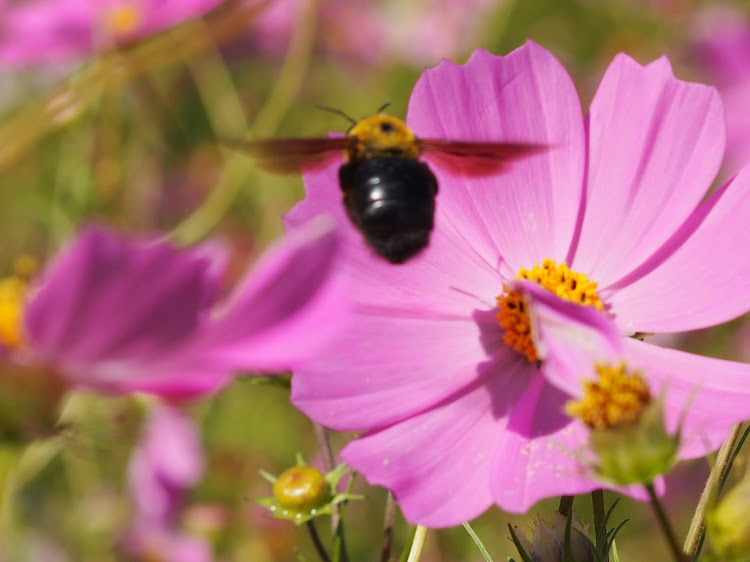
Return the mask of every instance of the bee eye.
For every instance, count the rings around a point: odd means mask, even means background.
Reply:
[[[380,128],[381,132],[385,133],[389,133],[393,131],[394,129],[393,125],[387,122],[381,122],[380,124]]]

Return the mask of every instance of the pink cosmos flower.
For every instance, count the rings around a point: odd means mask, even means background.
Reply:
[[[508,320],[511,308],[498,310],[498,294],[509,298],[519,274],[553,259],[551,279],[569,264],[567,294],[583,291],[613,319],[623,336],[639,332],[679,332],[718,324],[746,312],[750,302],[750,202],[750,170],[746,169],[706,200],[702,200],[722,161],[725,134],[722,105],[714,88],[676,80],[666,57],[642,67],[624,54],[612,61],[584,119],[571,77],[548,51],[530,42],[503,58],[477,51],[463,67],[447,61],[421,75],[410,100],[407,121],[418,136],[476,140],[510,140],[549,144],[550,150],[520,161],[501,176],[467,177],[433,166],[440,186],[431,244],[420,256],[398,268],[374,257],[343,214],[335,167],[305,173],[307,196],[286,218],[291,231],[322,209],[335,209],[344,235],[344,269],[353,283],[355,322],[334,351],[294,372],[292,402],[313,419],[336,430],[366,432],[343,449],[342,458],[373,483],[393,490],[408,520],[428,526],[449,526],[473,518],[493,504],[520,513],[542,498],[588,491],[603,486],[581,468],[574,456],[586,440],[580,428],[562,412],[569,395],[552,385],[554,358],[537,348],[540,365],[505,341],[525,328],[521,320],[506,330],[499,326],[498,314]],[[692,355],[623,337],[622,350],[655,383],[665,382],[676,391],[667,416],[672,426],[685,406],[684,396],[697,393],[686,418],[682,458],[701,456],[718,446],[731,424],[750,416],[750,366]]]
[[[11,65],[21,65],[58,62],[88,55],[104,48],[150,35],[186,20],[202,15],[219,4],[219,0],[28,0],[4,5],[2,26],[2,41],[0,45],[0,60]]]
[[[124,542],[125,548],[132,553],[145,559],[156,559],[168,561],[193,562],[210,561],[212,557],[209,547],[202,540],[180,534],[175,528],[185,493],[198,483],[203,473],[204,463],[198,432],[194,425],[175,408],[167,406],[157,406],[151,413],[143,434],[142,440],[134,452],[128,468],[128,480],[130,493],[133,501],[133,525]]]
[[[38,280],[24,311],[27,363],[47,364],[75,385],[111,392],[145,391],[165,396],[179,396],[213,391],[229,381],[233,372],[240,370],[275,372],[291,368],[323,351],[347,322],[347,305],[341,297],[341,279],[336,273],[339,240],[330,222],[321,218],[274,246],[236,286],[229,297],[218,304],[219,277],[225,257],[216,247],[180,251],[167,242],[150,239],[125,239],[97,226],[85,229],[69,247],[63,250]]]
[[[697,31],[698,38],[695,47],[696,60],[709,80],[717,86],[722,97],[726,113],[727,127],[727,175],[736,173],[741,167],[750,162],[750,21],[743,15],[726,7],[722,9],[715,9],[701,14],[700,27]]]

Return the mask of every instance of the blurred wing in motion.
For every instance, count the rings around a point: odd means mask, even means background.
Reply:
[[[324,165],[326,154],[331,151],[346,151],[349,140],[345,137],[338,138],[283,138],[252,141],[221,141],[221,144],[229,148],[243,152],[256,159],[260,168],[270,172],[281,173],[299,173],[304,165]]]
[[[456,141],[437,139],[420,139],[420,144],[425,157],[435,164],[445,166],[453,171],[470,175],[480,175],[496,173],[506,168],[513,162],[549,149],[549,145],[520,143]]]

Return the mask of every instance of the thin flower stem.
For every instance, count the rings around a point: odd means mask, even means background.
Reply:
[[[595,490],[591,493],[592,503],[593,519],[596,549],[601,555],[603,560],[607,560],[607,541],[606,518],[606,511],[603,490]]]
[[[293,102],[302,85],[313,50],[317,23],[316,19],[315,2],[308,2],[306,8],[297,15],[297,20],[286,56],[274,87],[258,113],[248,132],[248,136],[268,136],[274,132],[278,124]],[[172,234],[181,244],[190,245],[202,239],[224,216],[231,208],[247,179],[252,173],[253,165],[246,155],[235,153],[230,155],[215,186],[200,206],[174,229]]]
[[[567,516],[571,509],[572,509],[574,500],[574,496],[561,496],[559,505],[558,510],[563,516]]]
[[[335,459],[326,429],[322,426],[316,423],[313,423],[314,432],[320,448],[324,470],[327,473],[334,469],[336,465]]]
[[[389,491],[386,497],[386,501],[384,513],[384,523],[383,542],[381,550],[381,562],[388,562],[390,558],[393,542],[393,529],[395,517],[396,505],[391,492]]]
[[[704,531],[705,517],[708,505],[718,494],[719,486],[729,467],[734,449],[741,430],[741,424],[737,424],[732,429],[729,437],[719,450],[716,459],[703,490],[691,522],[683,547],[683,551],[691,561],[694,558],[702,541]]]
[[[335,458],[330,443],[326,429],[317,423],[313,423],[313,429],[320,448],[324,471],[327,473],[331,472],[336,465]],[[337,531],[340,519],[340,505],[336,503],[333,507],[333,513],[331,517],[331,531],[335,534]]]
[[[331,559],[324,546],[322,542],[312,519],[306,523],[306,524],[312,540],[318,554],[323,562],[331,562]]]
[[[0,170],[5,170],[31,149],[45,136],[69,125],[82,115],[91,103],[96,101],[102,91],[116,89],[146,73],[190,59],[211,48],[217,43],[240,34],[271,4],[273,0],[263,0],[250,6],[236,0],[227,0],[198,21],[194,18],[167,31],[136,42],[132,45],[106,52],[98,56],[76,73],[63,81],[48,94],[32,101],[0,124]],[[210,33],[203,33],[206,28]]]
[[[421,526],[417,526],[415,532],[410,552],[406,562],[418,562],[424,546],[427,532],[427,528]]]
[[[656,518],[668,543],[674,558],[675,562],[685,562],[688,560],[681,550],[676,538],[676,536],[653,486],[653,482],[645,485]]]
[[[478,547],[486,562],[494,562],[489,552],[482,542],[479,537],[467,521],[462,524],[467,532],[475,543],[476,546]]]

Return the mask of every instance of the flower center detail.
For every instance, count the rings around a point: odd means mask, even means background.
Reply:
[[[518,278],[536,282],[544,288],[565,300],[604,309],[603,305],[596,292],[597,284],[582,274],[571,271],[566,264],[557,264],[555,260],[545,259],[541,266],[535,265],[531,270],[521,269],[518,274]],[[526,304],[523,295],[510,289],[506,283],[503,295],[496,297],[499,309],[497,316],[500,327],[504,329],[504,342],[525,355],[532,362],[536,362],[538,357],[532,341],[531,325]]]
[[[579,400],[571,400],[566,405],[566,412],[569,416],[579,418],[591,429],[601,430],[624,424],[632,424],[639,420],[644,409],[652,401],[650,391],[639,371],[628,372],[625,362],[615,365],[596,364],[595,368],[600,377],[599,382],[589,381],[584,382],[584,396]]]
[[[113,37],[126,37],[132,35],[138,28],[142,20],[142,14],[135,2],[122,2],[107,12],[104,21],[105,27]]]
[[[15,349],[23,344],[22,318],[24,302],[30,278],[36,270],[36,261],[29,256],[21,256],[15,260],[14,265],[15,274],[0,279],[0,346]]]

